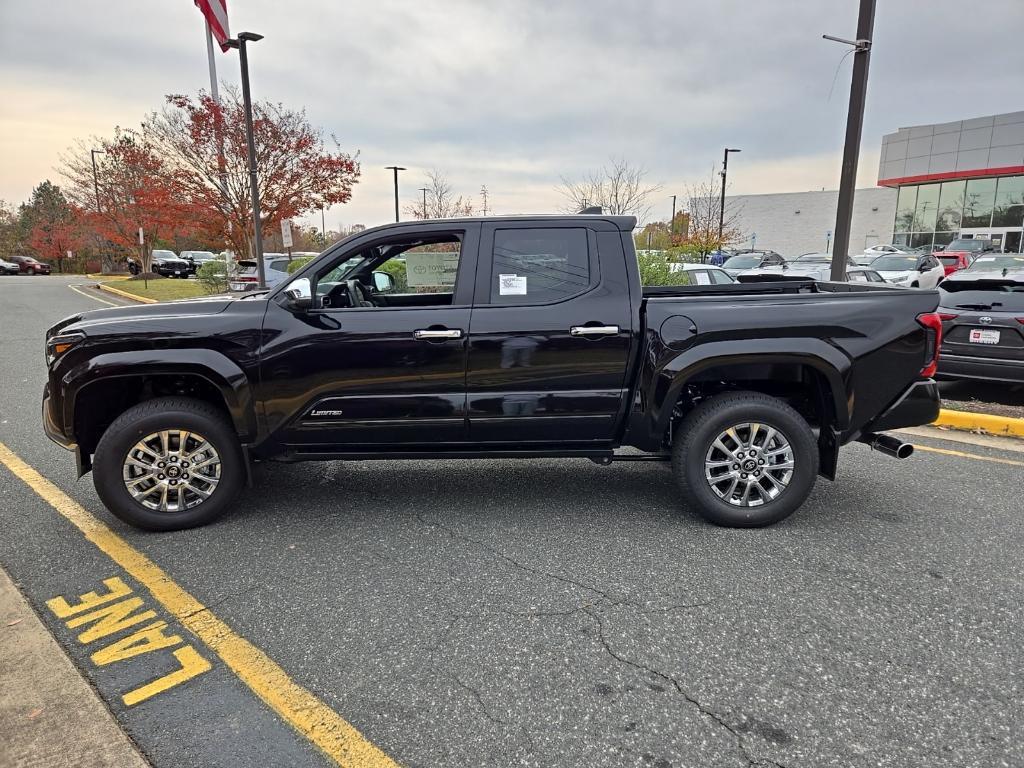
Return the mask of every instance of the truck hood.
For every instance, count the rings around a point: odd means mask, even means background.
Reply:
[[[213,296],[202,298],[152,304],[142,304],[130,306],[92,310],[67,317],[47,330],[46,339],[62,332],[81,331],[88,335],[89,329],[112,322],[137,321],[142,322],[177,317],[190,317],[214,315],[218,314],[239,299],[229,296]]]

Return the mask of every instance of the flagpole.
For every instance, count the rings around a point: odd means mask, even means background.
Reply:
[[[219,94],[214,53],[214,43],[211,28],[208,21],[205,24],[209,72],[211,89],[211,95],[214,101],[219,102]]]
[[[215,103],[220,106],[219,92],[215,60],[214,41],[210,24],[206,20],[205,25],[209,72],[212,98]],[[218,129],[216,138],[218,146],[218,163],[221,192],[226,204],[227,194],[227,172],[224,151],[224,145],[223,132]],[[228,224],[230,231],[230,220]]]

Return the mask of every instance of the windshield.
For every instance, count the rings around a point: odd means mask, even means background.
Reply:
[[[731,257],[724,262],[723,267],[734,269],[747,269],[756,267],[761,263],[762,257],[760,254],[754,255],[744,254]]]
[[[974,272],[989,271],[1002,271],[1003,269],[1016,270],[1024,270],[1024,255],[1009,255],[999,256],[993,255],[991,256],[983,256],[976,259],[966,271]]]
[[[991,281],[971,280],[948,280],[938,286],[940,294],[940,305],[946,308],[957,309],[971,309],[981,311],[995,310],[1013,312],[1024,311],[1024,282],[995,280]]]
[[[830,254],[816,253],[808,253],[800,256],[796,260],[797,262],[808,263],[826,263],[831,262],[832,258]]]
[[[917,263],[917,258],[913,256],[902,256],[892,255],[890,256],[882,256],[872,262],[871,267],[877,271],[909,271],[914,269]]]
[[[154,250],[152,253],[153,258],[164,259],[178,259],[177,255],[173,252],[168,250]]]
[[[981,252],[986,246],[990,244],[989,241],[977,239],[958,239],[953,241],[946,247],[945,251],[958,251]]]
[[[189,255],[195,260],[210,260],[216,258],[212,252],[196,251],[192,251]]]
[[[254,262],[239,262],[237,271],[239,275],[257,275],[257,264]]]

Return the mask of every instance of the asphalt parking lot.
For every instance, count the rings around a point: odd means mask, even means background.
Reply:
[[[88,477],[76,481],[72,456],[46,441],[39,424],[44,328],[66,315],[120,301],[90,292],[81,278],[0,278],[0,443],[202,604],[196,612],[217,618],[394,762],[407,766],[986,766],[1024,766],[1024,567],[1024,504],[1020,493],[1024,454],[1011,443],[955,443],[939,433],[912,439],[924,449],[900,463],[858,445],[845,448],[837,483],[820,482],[804,509],[774,528],[742,531],[711,527],[686,510],[664,465],[618,464],[604,469],[586,461],[372,462],[260,466],[235,512],[211,527],[168,534],[147,534],[127,527],[102,509]],[[0,563],[148,760],[157,766],[330,765],[329,757],[278,715],[222,653],[174,617],[158,599],[68,518],[68,508],[45,498],[6,466],[0,466]],[[163,651],[106,663],[47,602],[107,589],[115,577],[139,600],[206,664],[193,676],[153,693],[146,685],[185,664]]]

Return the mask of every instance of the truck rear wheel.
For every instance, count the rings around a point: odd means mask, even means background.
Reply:
[[[717,396],[700,404],[685,417],[679,428],[672,452],[673,468],[685,500],[706,519],[719,525],[734,527],[759,527],[778,522],[793,513],[806,499],[813,487],[818,471],[818,452],[814,434],[800,414],[779,399],[755,392],[734,392]]]
[[[166,397],[146,401],[131,408],[119,416],[104,433],[95,451],[93,471],[95,488],[104,505],[121,520],[139,528],[157,531],[177,530],[206,524],[218,518],[226,511],[243,485],[245,474],[244,458],[232,426],[220,411],[205,402],[181,397]]]

